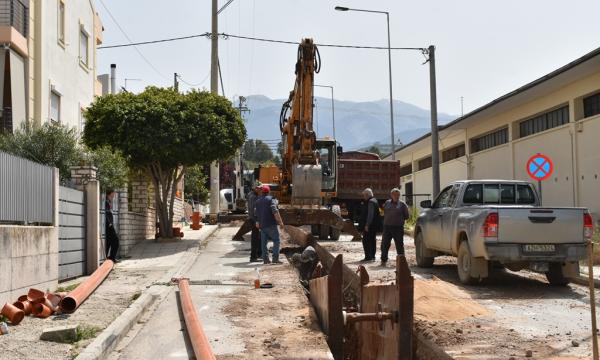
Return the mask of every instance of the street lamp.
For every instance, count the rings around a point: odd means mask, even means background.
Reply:
[[[323,85],[319,85],[315,84],[314,86],[316,87],[329,88],[331,89],[331,99],[332,113],[332,117],[333,135],[333,139],[337,141],[335,133],[335,127],[334,100],[334,93],[333,86]]]
[[[387,24],[388,46],[388,55],[389,77],[390,108],[390,116],[391,138],[392,156],[392,160],[395,160],[394,120],[393,109],[392,81],[391,53],[390,29],[389,22],[389,12],[381,11],[347,8],[349,7],[336,6],[334,10],[341,11],[352,11],[373,13],[384,14],[386,15]]]

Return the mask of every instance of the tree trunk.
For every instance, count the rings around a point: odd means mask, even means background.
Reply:
[[[149,168],[154,185],[156,207],[159,223],[160,235],[164,238],[173,238],[173,225],[174,207],[175,195],[177,188],[177,184],[183,176],[185,171],[185,167],[171,169],[162,169],[161,165],[157,163],[151,165]]]

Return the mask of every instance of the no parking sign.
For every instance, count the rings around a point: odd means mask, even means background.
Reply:
[[[532,179],[538,181],[539,194],[540,198],[540,206],[542,201],[542,181],[548,179],[552,174],[554,169],[552,161],[548,156],[538,153],[530,158],[527,163],[526,168],[527,172]]]

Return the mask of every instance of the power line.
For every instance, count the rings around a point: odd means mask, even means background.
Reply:
[[[167,77],[158,70],[142,53],[133,42],[112,14],[106,5],[105,5],[103,0],[100,0],[100,3],[107,12],[110,17],[121,32],[129,42],[130,46],[134,46],[134,48],[140,56],[157,74],[166,79]]]
[[[204,32],[206,33],[193,35],[170,38],[134,43],[113,45],[98,47],[98,49],[104,49],[124,47],[134,46],[176,41],[186,39],[202,37],[210,38],[212,33]],[[263,42],[284,44],[295,45],[299,45],[299,42],[295,41],[290,41],[278,40],[254,37],[230,34],[226,33],[219,33],[218,35],[225,39],[232,38]],[[360,49],[383,50],[387,50],[387,47],[379,46],[346,45],[338,44],[315,44],[321,47],[346,48]],[[426,52],[427,48],[413,47],[392,47],[391,50],[410,50]]]

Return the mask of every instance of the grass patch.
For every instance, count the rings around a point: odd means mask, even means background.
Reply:
[[[56,289],[56,292],[70,292],[76,288],[80,283],[75,283],[64,287],[60,286]]]
[[[101,331],[101,328],[96,326],[89,326],[85,325],[83,326],[79,326],[77,329],[77,333],[76,342],[78,342],[84,340],[91,339],[96,337],[97,333]]]
[[[137,292],[133,294],[131,298],[131,302],[133,302],[137,300],[141,295],[141,291],[137,291]]]

